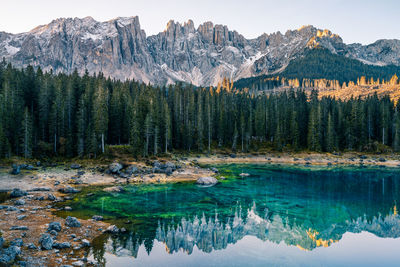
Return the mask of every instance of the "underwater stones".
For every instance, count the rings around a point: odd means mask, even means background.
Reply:
[[[47,230],[49,231],[56,230],[54,231],[60,232],[62,228],[60,222],[51,222],[49,225]]]
[[[204,185],[214,185],[218,183],[218,180],[216,178],[209,176],[207,177],[200,177],[196,182],[197,184]]]
[[[77,218],[69,216],[66,219],[65,224],[70,227],[81,227],[81,223],[77,220]]]
[[[103,189],[103,191],[108,192],[113,192],[120,193],[125,191],[125,189],[123,187],[119,186],[114,186],[112,187],[108,187]]]
[[[16,198],[20,197],[25,196],[28,194],[27,192],[18,188],[14,188],[11,193],[10,196],[12,198]]]
[[[40,248],[44,250],[51,250],[53,246],[54,241],[50,234],[42,234],[39,240]]]

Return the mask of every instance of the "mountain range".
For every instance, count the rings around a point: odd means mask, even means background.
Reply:
[[[123,80],[132,79],[158,85],[170,84],[181,81],[200,86],[215,85],[225,77],[235,80],[267,74],[276,74],[285,70],[289,63],[311,49],[322,47],[334,54],[357,60],[365,64],[381,66],[400,65],[400,40],[379,40],[369,45],[353,44],[345,44],[340,36],[328,30],[322,30],[312,26],[304,26],[296,30],[288,30],[284,35],[280,32],[269,34],[263,34],[254,39],[247,39],[238,32],[229,30],[227,26],[206,22],[195,28],[192,19],[183,24],[170,20],[165,30],[155,35],[148,36],[141,28],[138,16],[135,17],[121,17],[105,22],[99,22],[90,17],[80,18],[63,18],[57,19],[46,25],[39,26],[28,32],[16,34],[0,32],[0,57],[18,67],[35,66],[47,71],[71,73],[76,69],[81,75],[87,70],[91,73],[102,72],[105,76]]]

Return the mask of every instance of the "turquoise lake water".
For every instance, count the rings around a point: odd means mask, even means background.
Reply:
[[[127,229],[127,233],[114,236],[103,234],[95,240],[88,256],[109,266],[332,266],[400,266],[400,217],[397,213],[397,206],[400,201],[400,171],[395,169],[339,168],[325,168],[267,165],[232,164],[216,166],[227,179],[212,187],[202,187],[192,183],[149,185],[127,185],[124,193],[104,193],[101,188],[85,189],[72,200],[62,204],[73,207],[73,211],[62,216],[71,215],[86,219],[96,214],[104,216],[106,221]],[[242,172],[250,173],[250,177],[240,178]]]

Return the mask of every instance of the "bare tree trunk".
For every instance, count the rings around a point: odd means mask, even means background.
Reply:
[[[104,134],[103,132],[101,136],[102,138],[102,153],[106,152],[105,151],[104,144]]]
[[[57,135],[55,132],[54,137],[54,153],[57,153]]]

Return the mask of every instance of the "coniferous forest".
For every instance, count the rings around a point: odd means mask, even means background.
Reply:
[[[226,80],[218,88],[199,88],[189,85],[178,84],[166,87],[156,87],[133,81],[118,81],[105,78],[102,74],[91,76],[87,74],[81,77],[76,72],[70,75],[62,74],[44,73],[40,68],[36,70],[32,67],[20,70],[4,62],[0,64],[0,157],[10,157],[15,155],[26,157],[60,156],[71,157],[95,157],[105,152],[107,145],[118,144],[129,144],[134,156],[151,156],[173,151],[209,152],[214,149],[222,149],[234,152],[250,152],[265,148],[281,151],[285,150],[298,151],[302,150],[319,151],[376,151],[387,150],[400,151],[400,105],[395,103],[388,97],[379,98],[375,95],[362,99],[352,99],[344,101],[326,97],[318,98],[317,90],[308,95],[303,91],[293,91],[272,95],[259,95],[251,94],[246,90],[236,90],[230,82]]]

